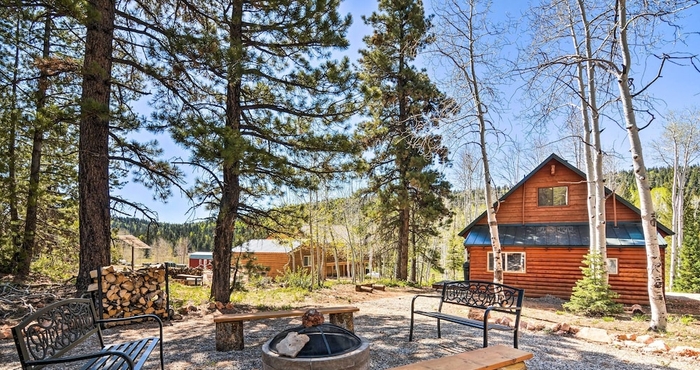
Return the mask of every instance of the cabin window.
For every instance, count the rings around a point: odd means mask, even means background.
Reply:
[[[502,268],[504,272],[521,273],[525,273],[526,269],[525,260],[526,256],[524,252],[501,252],[502,258]],[[488,271],[494,271],[494,256],[493,252],[488,252]]]
[[[305,255],[307,256],[303,256],[303,266],[306,267],[311,266],[311,256],[309,255]]]
[[[618,274],[618,259],[616,258],[607,258],[606,261],[607,266],[608,274],[614,275]]]
[[[564,206],[568,204],[568,186],[562,186],[560,187],[556,187],[538,188],[538,206]]]

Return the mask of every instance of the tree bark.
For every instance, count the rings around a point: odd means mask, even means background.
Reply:
[[[632,96],[629,85],[629,76],[632,63],[627,38],[627,15],[626,0],[618,0],[618,39],[622,60],[622,70],[618,77],[618,86],[629,139],[635,177],[640,199],[641,217],[647,255],[648,291],[651,311],[650,330],[656,330],[665,331],[667,324],[667,313],[664,292],[663,267],[664,261],[661,260],[657,234],[657,222],[652,201],[651,193],[642,151],[632,100]]]
[[[90,283],[89,271],[110,264],[110,228],[108,144],[112,58],[112,47],[115,13],[115,2],[110,0],[91,0],[87,2],[86,42],[83,72],[80,124],[79,153],[79,194],[80,265],[76,286],[79,293],[85,291]]]
[[[232,292],[230,282],[231,261],[234,236],[234,228],[240,202],[240,159],[221,153],[223,160],[222,171],[223,181],[221,199],[216,224],[212,268],[212,286],[211,295],[217,302],[228,303]],[[223,151],[234,153],[234,146],[238,144],[240,135],[240,123],[242,114],[241,103],[241,92],[242,86],[240,66],[236,63],[230,62],[228,73],[228,83],[226,91],[226,125],[228,136],[224,142]],[[243,52],[242,41],[242,19],[243,5],[241,0],[235,2],[231,9],[230,36],[230,47],[233,54],[233,58],[241,56]]]

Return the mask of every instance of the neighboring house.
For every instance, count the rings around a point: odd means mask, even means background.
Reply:
[[[212,262],[213,258],[213,252],[199,251],[201,252],[194,252],[189,254],[189,267],[194,268],[201,267],[207,269],[211,269]]]
[[[252,253],[255,260],[255,264],[263,266],[269,270],[262,275],[273,278],[284,273],[286,267],[292,268],[292,262],[291,251],[297,249],[299,243],[294,241],[291,245],[285,244],[277,240],[269,239],[253,239],[233,248],[232,265],[241,253]],[[245,263],[245,258],[240,261],[243,266]]]
[[[589,233],[586,180],[585,174],[558,156],[553,154],[500,199],[497,209],[497,218],[504,263],[504,283],[524,289],[527,297],[537,297],[551,295],[564,299],[569,299],[576,281],[582,277],[582,259],[589,250]],[[613,290],[620,295],[619,302],[629,304],[648,304],[646,252],[639,209],[606,189],[608,196],[606,203],[607,261],[609,268],[609,282]],[[458,234],[465,238],[464,245],[469,255],[469,278],[473,280],[493,280],[493,256],[486,214],[484,213]],[[666,243],[663,238],[673,232],[657,222],[658,237],[661,250],[661,259],[664,260]]]

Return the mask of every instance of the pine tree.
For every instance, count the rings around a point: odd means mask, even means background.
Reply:
[[[685,223],[683,246],[680,253],[680,263],[676,283],[677,290],[687,292],[700,293],[700,222],[697,217],[698,209],[693,207],[687,206],[685,214]]]
[[[378,193],[379,211],[383,218],[385,232],[395,246],[397,254],[396,278],[404,280],[408,279],[409,246],[411,242],[412,220],[421,220],[420,225],[429,225],[442,218],[444,206],[442,198],[449,190],[449,186],[431,166],[434,160],[446,161],[447,149],[442,145],[440,136],[431,133],[431,128],[435,127],[449,102],[430,80],[424,70],[419,70],[412,64],[422,49],[434,39],[429,32],[431,27],[430,20],[425,17],[422,1],[408,0],[381,0],[377,11],[363,20],[374,29],[372,35],[363,38],[367,48],[360,51],[363,83],[362,88],[369,105],[371,119],[360,126],[363,143],[366,149],[374,154],[369,163],[370,171],[369,192]],[[412,214],[412,204],[421,204],[415,211],[422,216],[415,219]],[[431,214],[430,208],[438,212]],[[415,231],[419,225],[413,225]]]
[[[583,257],[585,266],[581,268],[583,273],[583,278],[577,281],[570,298],[570,301],[564,304],[564,308],[573,312],[590,316],[600,316],[614,314],[622,312],[622,305],[613,301],[619,295],[611,290],[611,286],[606,282],[603,268],[604,260],[600,254],[589,254]]]
[[[321,178],[328,178],[345,169],[351,159],[347,154],[358,152],[342,124],[355,111],[353,80],[349,60],[329,61],[332,51],[345,49],[348,45],[345,35],[352,18],[338,15],[339,0],[280,0],[265,2],[232,0],[214,5],[207,1],[194,1],[186,8],[167,8],[163,2],[153,14],[158,14],[161,21],[168,19],[159,15],[169,11],[173,11],[172,23],[162,24],[173,36],[158,49],[157,59],[164,63],[152,67],[160,72],[159,82],[165,87],[155,99],[158,113],[156,117],[171,133],[175,141],[191,151],[190,165],[203,171],[193,191],[199,203],[209,205],[216,213],[216,226],[214,235],[212,296],[219,301],[228,302],[230,298],[231,248],[234,242],[234,227],[238,221],[250,225],[261,225],[261,218],[276,218],[275,212],[269,212],[265,201],[297,189],[313,189]]]

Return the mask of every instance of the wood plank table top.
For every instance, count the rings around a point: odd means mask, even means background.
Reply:
[[[448,369],[473,370],[494,370],[522,362],[533,357],[532,353],[502,345],[488,347],[435,359],[428,360],[393,368],[391,370],[444,370]]]
[[[226,314],[214,318],[214,323],[241,321],[247,321],[263,319],[288,317],[303,316],[308,309],[295,309],[291,310],[269,311],[246,313]],[[359,308],[354,306],[336,306],[334,307],[317,307],[316,310],[322,314],[330,314],[351,313],[359,311]]]

